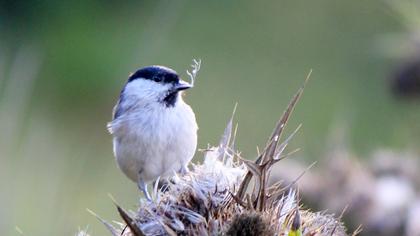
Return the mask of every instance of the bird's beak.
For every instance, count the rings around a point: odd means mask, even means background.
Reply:
[[[175,84],[173,89],[177,91],[185,90],[190,88],[192,87],[191,84],[188,83],[182,80],[178,80],[180,81],[176,84]]]

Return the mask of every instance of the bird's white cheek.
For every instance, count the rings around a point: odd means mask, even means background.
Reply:
[[[170,89],[171,85],[167,84],[161,84],[148,80],[140,79],[131,82],[126,85],[123,92],[123,96],[128,99],[130,99],[134,102],[138,104],[146,105],[150,105],[150,103],[155,103],[162,99],[169,89]]]

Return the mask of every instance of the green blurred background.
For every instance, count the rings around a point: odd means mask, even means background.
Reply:
[[[80,228],[89,227],[89,232],[95,235],[107,235],[106,228],[85,210],[91,209],[107,220],[118,219],[108,194],[112,195],[125,207],[134,209],[138,199],[138,189],[115,167],[110,138],[105,126],[111,117],[111,110],[128,75],[139,67],[156,64],[172,67],[185,77],[193,58],[201,58],[203,63],[194,89],[187,93],[186,100],[195,110],[199,126],[199,148],[205,148],[208,143],[216,145],[236,102],[240,103],[236,115],[239,126],[237,146],[246,158],[254,158],[257,146],[261,147],[291,97],[304,80],[309,70],[313,69],[312,77],[289,125],[289,131],[303,122],[303,128],[293,142],[293,147],[301,147],[300,158],[311,160],[323,158],[331,131],[338,123],[347,127],[348,142],[354,152],[364,154],[378,147],[403,148],[415,148],[420,139],[420,111],[418,102],[396,100],[389,88],[389,75],[398,63],[385,57],[378,45],[384,35],[405,30],[397,14],[383,1],[337,1],[331,0],[309,1],[292,0],[270,1],[125,1],[75,1],[71,2],[44,0],[10,1],[0,2],[0,235],[20,235],[14,228],[18,227],[27,235],[72,235]]]

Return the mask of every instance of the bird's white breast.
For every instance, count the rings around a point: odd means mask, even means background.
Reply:
[[[131,179],[136,182],[140,179],[147,183],[156,180],[159,176],[166,177],[172,175],[188,164],[194,155],[197,143],[197,126],[194,113],[188,105],[183,102],[181,98],[174,107],[156,106],[151,106],[138,108],[131,112],[116,119],[110,124],[114,137],[113,141],[114,145],[114,152],[118,165],[125,174]]]

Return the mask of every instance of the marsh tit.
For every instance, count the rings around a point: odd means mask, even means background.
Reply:
[[[152,200],[147,189],[147,185],[161,177],[166,178],[172,176],[177,172],[182,173],[188,171],[187,166],[195,153],[197,142],[197,125],[194,112],[189,105],[184,102],[181,95],[183,91],[192,87],[193,82],[188,83],[180,79],[177,73],[172,69],[162,66],[149,66],[140,69],[130,75],[120,94],[119,99],[113,111],[113,120],[108,124],[108,128],[113,137],[113,149],[117,164],[127,177],[136,183],[147,199]]]

